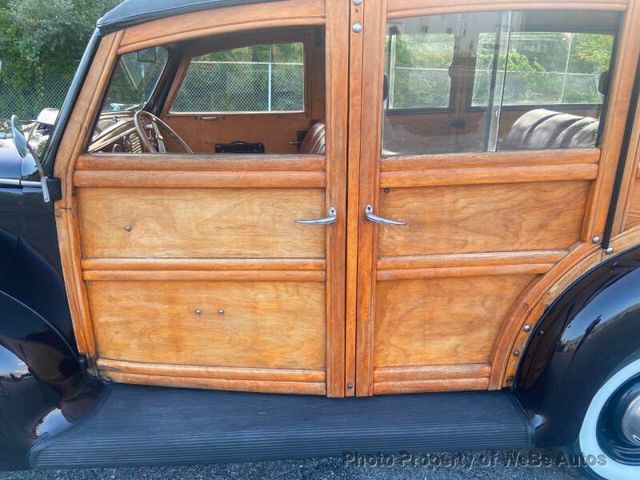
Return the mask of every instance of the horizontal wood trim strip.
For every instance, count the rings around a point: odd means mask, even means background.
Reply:
[[[411,269],[384,270],[378,271],[376,276],[378,281],[440,278],[492,276],[509,275],[539,275],[544,274],[551,270],[555,265],[551,263],[544,263],[542,264],[506,265],[476,266],[454,267]]]
[[[165,271],[134,271],[112,270],[88,270],[83,272],[83,280],[88,281],[157,281],[168,282],[191,281],[234,281],[261,282],[265,281],[276,282],[323,282],[327,279],[324,271],[269,271],[265,270],[225,271],[187,271],[183,270]]]
[[[433,380],[408,381],[404,382],[397,381],[391,382],[373,382],[373,395],[384,394],[402,394],[415,393],[438,392],[468,391],[477,390],[487,390],[489,387],[489,378],[463,378],[459,379]]]
[[[408,382],[438,380],[449,379],[468,379],[477,377],[488,378],[491,372],[491,365],[487,363],[481,364],[443,365],[396,367],[375,368],[374,373],[374,382]]]
[[[533,251],[457,254],[429,255],[381,257],[377,260],[377,270],[395,270],[477,266],[489,266],[557,263],[569,253],[564,250],[551,250],[547,251]]]
[[[541,9],[572,10],[570,9],[587,10],[618,11],[626,11],[628,0],[614,0],[610,1],[596,0],[570,0],[562,2],[551,0],[537,0],[533,1],[517,0],[492,0],[488,2],[484,0],[467,0],[461,4],[452,4],[444,0],[436,0],[426,5],[421,5],[413,0],[395,0],[389,4],[388,19],[451,13],[463,13],[479,11],[507,10],[511,9],[520,10]]]
[[[326,384],[322,383],[255,380],[220,379],[212,378],[173,377],[169,376],[155,375],[131,374],[107,370],[102,372],[103,376],[107,379],[114,382],[135,384],[184,388],[192,388],[250,392],[263,393],[303,394],[310,395],[326,395]]]
[[[74,172],[74,187],[120,187],[143,188],[325,188],[325,174],[321,172],[235,172],[219,171],[215,172],[205,171],[200,172],[180,171],[135,171],[115,170],[111,171],[87,170],[82,170]]]
[[[563,150],[498,152],[465,153],[459,154],[410,155],[382,158],[381,167],[382,172],[452,168],[513,166],[553,165],[564,164],[578,164],[599,163],[601,153],[599,149],[569,149]]]
[[[152,364],[105,359],[98,359],[97,364],[99,368],[116,373],[169,376],[174,377],[201,378],[235,380],[270,381],[301,382],[324,382],[326,378],[325,372],[320,370],[283,369],[263,368],[243,368],[182,365]]]
[[[566,165],[513,166],[501,167],[479,168],[460,168],[438,169],[395,172],[383,172],[380,176],[381,188],[422,187],[464,185],[525,183],[557,181],[586,180],[596,180],[598,172],[598,164],[568,164]]]
[[[239,271],[251,270],[280,271],[324,271],[326,267],[325,259],[201,259],[193,258],[185,259],[143,258],[87,258],[82,260],[82,270],[127,271],[215,271],[219,270],[224,271],[232,270]]]
[[[262,172],[271,171],[325,171],[325,157],[320,155],[190,155],[182,154],[178,155],[126,154],[96,154],[80,156],[76,164],[76,170],[101,170],[148,171],[230,171],[235,172],[258,171]]]

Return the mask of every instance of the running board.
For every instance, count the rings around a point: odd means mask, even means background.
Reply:
[[[478,392],[385,396],[366,398],[331,399],[320,397],[259,394],[161,388],[113,384],[107,387],[102,401],[86,419],[71,429],[37,444],[31,451],[30,462],[36,468],[94,467],[152,465],[167,465],[268,460],[310,457],[339,456],[346,452],[368,453],[435,452],[492,449],[511,449],[528,448],[531,444],[531,426],[524,412],[510,392]]]

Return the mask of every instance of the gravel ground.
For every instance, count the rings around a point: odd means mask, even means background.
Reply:
[[[156,467],[68,470],[53,470],[0,473],[0,480],[107,480],[179,480],[189,479],[206,480],[221,479],[262,480],[267,479],[290,480],[326,479],[345,480],[365,479],[370,480],[402,479],[439,480],[468,480],[475,479],[498,480],[574,480],[582,478],[576,468],[564,466],[540,466],[536,456],[542,454],[557,458],[558,453],[553,451],[520,452],[524,464],[534,455],[530,465],[513,465],[514,455],[518,452],[485,452],[438,457],[435,461],[457,462],[455,466],[429,466],[429,458],[418,456],[410,460],[397,457],[386,457],[382,463],[393,465],[364,466],[345,463],[342,458],[327,458],[298,461],[285,461],[176,467]],[[474,466],[468,467],[470,461],[476,462]],[[407,466],[412,461],[416,464]]]

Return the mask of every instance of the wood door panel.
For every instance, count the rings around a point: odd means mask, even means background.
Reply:
[[[192,258],[240,257],[249,258],[325,258],[325,229],[295,224],[297,218],[318,218],[325,215],[325,195],[322,189],[180,189],[80,188],[78,193],[80,230],[84,257],[139,258],[155,257]]]
[[[406,227],[378,228],[378,256],[394,256],[438,254],[445,253],[472,253],[527,250],[566,249],[579,240],[590,182],[574,181],[521,184],[451,186],[447,187],[391,189],[380,194],[380,215],[409,223]]]
[[[496,336],[507,314],[519,296],[536,277],[529,275],[513,276],[403,280],[378,282],[376,289],[376,315],[374,325],[374,368],[413,366],[479,364],[488,363]]]
[[[626,229],[633,227],[640,224],[640,176],[638,176],[635,181],[632,187],[630,200],[629,204],[629,208],[626,220]]]
[[[325,365],[325,284],[321,282],[152,282],[88,282],[89,299],[95,328],[98,356],[103,359],[174,365],[190,365],[241,368],[300,369],[323,370]]]

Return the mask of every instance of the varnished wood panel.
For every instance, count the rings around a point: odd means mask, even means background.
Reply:
[[[99,357],[104,359],[175,365],[192,365],[243,368],[273,368],[322,370],[325,366],[325,288],[323,283],[233,282],[89,282],[88,289]]]
[[[493,252],[524,250],[565,249],[579,240],[589,186],[588,182],[555,182],[547,183],[457,186],[429,188],[393,189],[380,195],[380,215],[390,218],[407,222],[408,226],[379,228],[379,255],[386,256],[438,254],[442,253]]]
[[[629,229],[640,224],[640,177],[638,177],[631,188],[631,192],[629,201],[628,210],[626,221],[626,229]]]
[[[121,44],[120,53],[135,51],[143,48],[201,37],[241,31],[281,27],[320,25],[325,24],[325,9],[323,0],[307,0],[303,3],[293,0],[280,1],[277,6],[272,3],[260,3],[249,6],[236,6],[200,11],[153,21],[127,29]]]
[[[376,368],[433,365],[451,365],[488,363],[495,339],[509,310],[517,298],[535,277],[531,275],[515,276],[433,279],[392,281],[378,283],[377,289],[373,360]]]
[[[93,188],[78,190],[82,250],[85,257],[172,257],[195,258],[236,257],[325,258],[325,228],[295,224],[295,220],[301,218],[318,218],[326,215],[324,193],[320,190],[267,190],[149,189],[110,189]]]
[[[547,10],[552,9],[573,10],[588,10],[623,11],[627,6],[629,0],[571,0],[560,2],[551,0],[467,0],[456,2],[444,0],[389,0],[389,18],[397,18],[426,15],[433,15],[447,13],[463,13],[475,11],[536,9]]]

